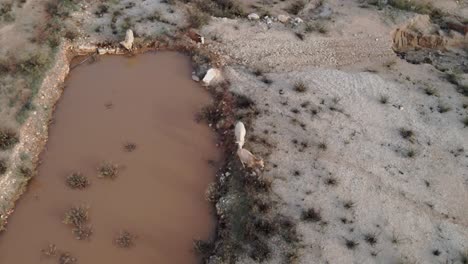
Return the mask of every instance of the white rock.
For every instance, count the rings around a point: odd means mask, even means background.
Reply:
[[[198,76],[196,75],[192,75],[192,80],[193,80],[197,82],[201,81],[200,80]]]
[[[248,15],[248,19],[251,20],[256,20],[260,19],[259,15],[255,13],[252,13]]]
[[[297,17],[294,19],[294,23],[296,24],[300,24],[304,22],[303,21],[301,18]]]
[[[278,22],[279,21],[282,23],[287,23],[289,21],[290,17],[286,15],[280,15],[276,18],[278,18]]]
[[[130,29],[129,28],[126,32],[125,40],[119,43],[123,46],[128,50],[131,50],[133,45],[134,39],[133,31]]]
[[[203,81],[203,84],[207,86],[209,85],[220,78],[221,75],[221,71],[218,69],[212,68],[208,70],[202,81]]]
[[[107,54],[107,49],[103,48],[98,48],[98,54],[101,55]]]

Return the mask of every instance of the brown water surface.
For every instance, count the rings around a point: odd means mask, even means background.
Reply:
[[[210,205],[204,198],[204,192],[209,182],[214,179],[215,170],[208,160],[219,160],[220,153],[215,146],[215,135],[206,125],[196,123],[194,118],[197,111],[210,102],[210,97],[205,90],[191,80],[191,69],[189,59],[181,54],[169,52],[145,54],[130,58],[119,56],[101,57],[97,63],[77,67],[68,78],[63,96],[57,106],[49,133],[49,138],[38,173],[19,202],[9,221],[6,232],[0,233],[0,264],[13,264],[59,263],[57,257],[48,258],[40,252],[51,243],[56,245],[59,251],[67,251],[77,258],[80,264],[127,264],[198,263],[192,245],[193,239],[206,239],[212,235],[214,223]],[[94,232],[89,241],[75,240],[71,227],[62,222],[66,210],[72,206],[82,204],[90,206],[90,223]],[[91,180],[91,184],[86,190],[72,190],[65,185],[65,178],[71,171],[80,171]],[[115,180],[97,178],[97,167],[104,161],[110,161],[119,165],[119,174]],[[130,248],[119,248],[113,242],[120,230],[127,230],[136,236],[135,245]],[[123,150],[124,143],[136,143],[136,149],[130,153]]]

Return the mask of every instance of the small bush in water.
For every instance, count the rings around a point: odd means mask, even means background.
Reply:
[[[68,210],[65,214],[63,222],[66,224],[73,225],[76,227],[83,226],[89,219],[88,211],[88,207],[84,206],[74,206]]]
[[[125,231],[121,231],[117,237],[115,239],[115,243],[118,247],[125,248],[129,248],[133,246],[134,244],[134,242],[135,236],[130,233],[131,232]]]
[[[114,179],[116,178],[118,173],[118,169],[117,165],[113,164],[109,162],[106,162],[102,164],[101,165],[98,169],[100,178],[107,178]]]
[[[78,172],[75,172],[73,173],[67,177],[66,182],[69,187],[73,189],[83,189],[89,186],[90,183],[87,177]]]

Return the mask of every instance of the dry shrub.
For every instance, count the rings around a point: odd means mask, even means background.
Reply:
[[[115,179],[118,175],[118,166],[112,163],[108,162],[103,162],[98,169],[99,175],[100,178],[104,178]]]
[[[199,28],[203,26],[208,24],[211,18],[210,17],[210,16],[203,12],[199,9],[198,8],[194,8],[190,10],[188,14],[188,22],[191,27],[195,28]]]
[[[80,225],[80,226],[75,227],[73,230],[73,234],[74,234],[76,239],[79,240],[85,240],[89,239],[93,232],[91,226]]]
[[[237,0],[198,0],[194,2],[200,10],[209,14],[213,16],[220,17],[224,17],[233,18],[237,16],[243,16],[245,12]]]
[[[6,160],[2,159],[0,159],[0,175],[2,175],[6,172],[8,167],[7,168],[7,164]]]
[[[8,150],[10,149],[19,142],[19,138],[16,132],[10,129],[2,128],[0,128],[0,150]]]
[[[304,210],[301,215],[301,219],[305,221],[316,222],[318,222],[322,220],[322,219],[321,215],[319,211],[314,209],[315,208],[309,208],[311,209]]]
[[[297,0],[297,1],[292,2],[290,6],[285,10],[291,14],[296,15],[300,14],[298,13],[303,10],[305,6],[305,2],[301,0]]]
[[[88,212],[89,208],[85,206],[73,206],[66,212],[64,218],[63,222],[68,225],[73,225],[74,227],[78,227],[82,226],[87,223],[89,219],[89,215]]]
[[[73,264],[77,263],[77,258],[73,257],[70,253],[66,252],[65,252],[61,254],[59,258],[59,264]]]
[[[123,248],[129,248],[133,246],[134,246],[134,244],[135,236],[130,233],[131,232],[125,231],[121,231],[115,239],[114,241],[117,246]]]
[[[69,187],[73,189],[83,189],[89,186],[90,183],[87,177],[82,174],[78,172],[73,172],[72,174],[67,177],[66,182]]]

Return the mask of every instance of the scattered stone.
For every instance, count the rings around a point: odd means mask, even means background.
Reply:
[[[264,20],[269,27],[273,22],[271,18],[267,16],[266,17],[265,15]]]
[[[209,85],[220,78],[221,75],[221,71],[218,69],[212,68],[208,70],[202,81],[203,81],[203,84],[207,86]]]
[[[129,28],[126,32],[125,40],[119,43],[128,50],[131,50],[133,46],[134,38],[133,31],[130,29]]]
[[[200,79],[197,75],[193,74],[192,75],[192,80],[198,82],[200,81]]]
[[[260,16],[259,15],[255,13],[252,13],[248,15],[248,19],[251,20],[259,20],[260,18]]]
[[[280,15],[276,18],[278,18],[278,22],[279,21],[282,23],[287,23],[289,21],[290,17],[286,15]]]
[[[296,25],[298,25],[304,22],[301,18],[297,17],[295,19],[294,17],[293,23]]]

